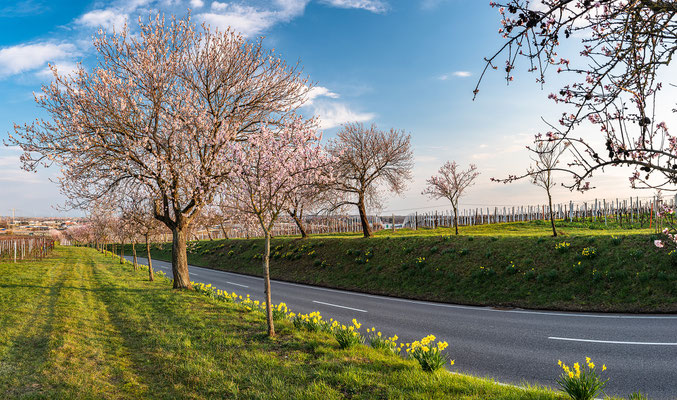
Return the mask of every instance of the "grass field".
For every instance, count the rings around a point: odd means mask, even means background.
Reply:
[[[487,380],[440,371],[433,374],[423,373],[415,362],[362,346],[343,351],[329,334],[296,331],[290,322],[278,322],[278,337],[271,340],[265,334],[265,323],[261,313],[248,311],[235,304],[216,301],[193,291],[174,291],[166,279],[148,283],[145,272],[134,272],[129,264],[124,265],[91,249],[59,247],[49,260],[16,264],[0,262],[0,398],[22,399],[87,398],[126,399],[134,398],[199,399],[422,399],[444,398],[465,399],[562,399],[561,395],[545,389],[524,389],[497,385]]]
[[[548,225],[540,221],[463,228],[463,235],[453,236],[448,229],[387,232],[379,232],[374,238],[364,239],[354,235],[335,235],[313,236],[307,240],[285,237],[274,239],[272,243],[271,273],[273,278],[330,287],[409,298],[465,304],[585,311],[652,312],[677,312],[677,254],[669,255],[667,250],[655,248],[652,241],[657,238],[650,229],[630,229],[614,226],[604,229],[603,224],[576,223],[560,224],[559,231],[566,236],[551,238]],[[195,265],[260,276],[263,240],[253,239],[191,242],[189,246],[189,262]],[[170,244],[159,244],[152,247],[153,257],[169,261],[171,254]],[[569,247],[559,249],[555,247],[565,241]]]

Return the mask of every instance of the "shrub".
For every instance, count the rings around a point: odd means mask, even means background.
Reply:
[[[581,262],[579,261],[575,264],[573,264],[572,269],[575,274],[579,275],[583,273],[585,269]]]
[[[449,359],[448,355],[441,353],[448,347],[448,343],[440,341],[434,344],[435,339],[436,339],[434,335],[430,335],[420,340],[407,345],[406,351],[408,355],[416,360],[424,371],[429,372],[437,371],[447,363]],[[453,359],[449,362],[453,365]]]
[[[621,244],[623,239],[620,237],[613,236],[612,235],[611,240],[612,245],[617,246]]]
[[[314,332],[318,332],[326,329],[327,324],[322,319],[322,317],[318,311],[307,314],[296,314],[290,313],[289,316],[292,320],[294,326],[298,329],[302,328],[306,330]]]
[[[628,254],[634,259],[636,260],[641,258],[644,256],[644,252],[640,249],[632,249]]]
[[[586,247],[582,250],[581,255],[585,258],[591,259],[597,256],[597,251],[595,247]]]
[[[377,332],[373,326],[371,329],[367,329],[367,342],[372,348],[381,350],[385,350],[393,353],[397,353],[397,344],[398,336],[396,335],[386,338],[382,336],[381,332]]]
[[[353,325],[348,326],[342,325],[337,321],[333,321],[331,328],[332,332],[338,343],[341,349],[346,349],[354,346],[360,344],[364,343],[364,339],[357,330],[362,326],[354,319],[352,319]]]
[[[563,253],[567,252],[570,248],[570,243],[565,241],[566,242],[560,242],[555,244],[555,248],[558,252]]]
[[[568,394],[572,400],[592,400],[602,393],[605,386],[608,380],[602,380],[595,369],[595,365],[590,358],[586,358],[586,364],[582,369],[578,363],[574,363],[573,368],[569,367],[561,361],[557,361],[563,371],[557,382],[564,392]],[[605,371],[607,366],[603,365],[601,370]]]
[[[513,275],[520,271],[518,269],[518,267],[512,262],[514,261],[510,261],[510,263],[506,268],[506,274],[511,275]]]
[[[628,400],[648,400],[648,397],[644,396],[640,391],[636,392],[635,392],[629,395]]]
[[[477,279],[485,278],[489,278],[494,276],[496,275],[495,271],[491,268],[487,268],[480,265],[479,269],[473,272],[473,277]]]
[[[289,310],[286,304],[282,302],[272,308],[273,318],[275,320],[287,319],[288,318]]]

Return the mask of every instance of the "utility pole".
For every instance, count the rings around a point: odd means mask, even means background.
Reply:
[[[14,208],[11,209],[12,213],[12,227],[14,228],[16,225],[15,217],[15,213],[16,209]]]

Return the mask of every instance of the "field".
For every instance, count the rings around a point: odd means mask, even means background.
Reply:
[[[462,235],[452,236],[450,229],[381,231],[374,238],[364,239],[354,234],[319,235],[303,241],[293,237],[280,237],[272,241],[271,275],[276,279],[409,298],[465,304],[544,309],[631,312],[677,312],[677,254],[654,247],[653,240],[659,237],[646,228],[584,223],[558,223],[560,238],[549,237],[549,226],[541,221],[491,225],[462,228]],[[260,276],[263,240],[196,241],[189,244],[189,262],[195,265]],[[157,244],[152,247],[153,257],[169,261],[171,253],[170,244]]]
[[[279,321],[277,338],[269,339],[265,334],[265,322],[261,313],[248,311],[240,305],[214,300],[193,291],[174,291],[167,280],[148,282],[144,271],[133,271],[130,266],[86,248],[57,247],[51,259],[17,264],[0,262],[0,385],[0,398],[96,398],[119,399],[139,398],[244,399],[419,399],[442,398],[467,399],[557,399],[563,396],[545,389],[500,386],[488,380],[440,371],[433,374],[423,372],[415,362],[363,346],[341,351],[335,340],[327,334],[295,330],[290,322]]]

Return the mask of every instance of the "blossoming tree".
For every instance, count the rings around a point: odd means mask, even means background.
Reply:
[[[168,21],[161,14],[139,22],[139,32],[130,33],[127,27],[110,35],[100,30],[93,40],[99,63],[89,73],[82,65],[71,75],[61,75],[53,68],[54,80],[36,100],[51,118],[16,127],[8,143],[23,147],[23,168],[34,171],[41,164],[58,164],[62,168],[61,187],[73,206],[80,206],[112,193],[130,191],[142,186],[153,205],[153,215],[173,232],[172,252],[173,284],[175,288],[190,288],[186,251],[186,236],[192,221],[230,174],[232,163],[228,150],[234,141],[243,141],[260,130],[262,124],[273,127],[283,125],[303,102],[310,87],[301,76],[298,65],[289,66],[272,51],[264,50],[261,41],[249,42],[235,32],[212,30],[204,24],[200,30],[188,18]]]
[[[438,171],[438,174],[433,176],[426,181],[427,185],[422,194],[427,195],[432,198],[436,199],[445,198],[451,202],[454,214],[454,222],[455,234],[459,235],[458,226],[458,203],[459,199],[469,187],[473,185],[475,180],[479,174],[476,165],[472,164],[467,170],[461,170],[455,161],[451,162],[447,161]]]
[[[500,34],[506,41],[486,62],[482,77],[488,69],[498,69],[499,60],[505,60],[506,80],[512,82],[519,60],[525,59],[530,70],[542,84],[551,69],[557,68],[557,72],[574,78],[549,97],[564,108],[558,125],[550,124],[550,132],[569,145],[573,159],[557,169],[570,173],[574,180],[567,187],[582,190],[591,189],[589,178],[596,172],[615,166],[628,166],[635,169],[629,179],[633,187],[675,190],[677,179],[677,138],[669,133],[664,114],[676,111],[663,106],[659,95],[663,87],[662,79],[677,50],[677,2],[660,0],[622,1],[610,0],[543,0],[539,2],[524,0],[508,0],[489,3],[498,9],[501,19]],[[575,129],[586,124],[599,128],[602,140],[592,140],[574,136]],[[580,45],[575,58],[566,58],[559,54],[565,41],[580,40]],[[474,94],[479,93],[480,78]]]
[[[330,186],[332,190],[338,193],[341,199],[333,205],[335,209],[345,205],[356,206],[360,216],[364,237],[372,237],[372,228],[368,221],[366,208],[367,204],[378,205],[380,201],[379,188],[386,185],[392,192],[399,194],[405,190],[407,181],[411,180],[411,171],[413,167],[413,153],[410,142],[411,138],[403,131],[392,129],[385,131],[379,130],[374,124],[367,128],[361,123],[345,124],[335,138],[328,146],[328,152],[334,157],[333,170],[335,174],[335,179]]]
[[[294,194],[308,185],[319,182],[327,178],[323,173],[330,160],[320,145],[314,130],[299,119],[277,132],[263,126],[260,131],[251,135],[248,141],[240,143],[235,152],[236,167],[232,180],[227,184],[226,193],[233,199],[228,203],[239,212],[254,216],[257,220],[264,234],[265,242],[263,265],[268,331],[269,336],[275,335],[272,313],[269,264],[271,232],[278,219],[280,213],[284,212]]]

